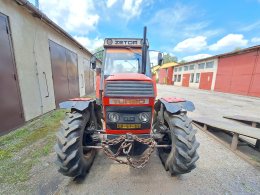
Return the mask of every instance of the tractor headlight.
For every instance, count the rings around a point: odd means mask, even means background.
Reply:
[[[142,113],[140,113],[139,116],[140,121],[144,123],[149,122],[150,118],[149,114],[144,112]]]
[[[119,114],[112,112],[108,114],[108,118],[111,122],[115,122],[119,121],[120,117],[119,118]]]

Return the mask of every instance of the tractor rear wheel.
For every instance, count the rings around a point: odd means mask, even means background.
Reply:
[[[188,173],[196,167],[195,163],[199,158],[197,151],[196,151],[200,144],[196,140],[195,136],[196,130],[192,128],[191,120],[187,117],[186,112],[180,112],[180,114],[171,114],[166,111],[164,112],[165,124],[169,130],[164,136],[162,140],[163,140],[161,144],[167,144],[171,145],[171,148],[158,148],[159,155],[162,162],[166,170],[170,172],[172,176],[176,176],[176,175]]]
[[[64,121],[61,122],[61,127],[59,131],[56,135],[57,135],[57,143],[54,147],[57,155],[57,163],[59,166],[59,172],[66,176],[73,177],[78,177],[85,176],[87,172],[90,168],[93,162],[96,153],[95,149],[84,150],[83,146],[93,145],[93,141],[91,135],[88,131],[87,128],[90,122],[90,112],[87,110],[83,112],[73,111],[70,113],[68,113]]]

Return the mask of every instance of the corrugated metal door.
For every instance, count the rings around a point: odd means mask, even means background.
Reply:
[[[258,84],[260,80],[258,70],[257,50],[252,52],[246,53],[233,56],[224,57],[219,59],[217,76],[216,79],[215,90],[218,91],[231,93],[243,95],[247,95],[260,96],[259,88],[259,84]]]
[[[78,97],[80,96],[79,91],[79,84],[78,71],[77,54],[66,49],[66,55],[67,69],[68,75],[69,93],[69,98],[73,98]]]
[[[49,41],[50,47],[50,52],[52,68],[53,82],[54,86],[54,90],[56,106],[58,106],[59,103],[65,100],[69,99],[70,95],[69,94],[69,90],[68,75],[66,61],[66,52],[65,48],[51,41]]]
[[[159,69],[159,84],[165,84],[167,79],[167,73],[166,69]]]
[[[52,41],[49,41],[50,48],[50,52],[52,68],[53,80],[54,86],[54,90],[56,106],[61,102],[67,100],[71,98],[79,97],[79,84],[77,58],[77,54]]]
[[[189,87],[190,75],[191,74],[183,74],[182,85],[182,86],[187,87]]]
[[[212,80],[213,76],[213,72],[203,72],[202,74],[201,72],[200,78],[199,89],[210,90],[211,90]]]
[[[260,50],[259,48],[256,56],[256,58],[254,68],[254,69],[251,80],[249,89],[248,94],[248,95],[253,96],[255,96],[260,97]]]
[[[231,58],[219,58],[218,63],[218,67],[214,90],[216,91],[225,92],[229,92],[230,90],[231,81],[232,77],[233,67],[233,59]]]
[[[94,90],[94,76],[95,72],[92,70],[90,70],[90,78],[89,76],[90,82],[90,92],[91,94]]]
[[[173,67],[169,67],[167,70],[167,83],[168,85],[172,85],[173,84],[172,80],[173,76]]]
[[[0,135],[7,131],[17,127],[24,123],[23,112],[21,101],[21,99],[17,77],[15,63],[13,53],[12,44],[10,34],[10,29],[9,29],[7,17],[1,14],[0,15]]]
[[[85,93],[86,95],[90,93],[91,92],[90,81],[90,64],[89,60],[85,59],[84,60],[84,64],[83,62],[84,66],[84,70],[85,86]]]

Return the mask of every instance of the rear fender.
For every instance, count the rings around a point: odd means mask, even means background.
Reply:
[[[155,104],[155,108],[156,112],[160,111],[161,107],[162,104],[166,110],[171,113],[176,113],[182,110],[187,111],[194,111],[195,109],[195,108],[194,104],[190,101],[184,100],[186,99],[176,98],[160,98]]]
[[[65,109],[74,109],[79,111],[83,111],[89,107],[91,103],[95,101],[96,100],[94,100],[90,98],[76,98],[63,102],[62,101],[59,105],[60,108]]]

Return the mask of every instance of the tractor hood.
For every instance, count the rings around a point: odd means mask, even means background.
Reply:
[[[152,79],[148,77],[143,74],[135,73],[118,73],[113,75],[112,75],[107,78],[106,81],[150,81],[151,83]]]

